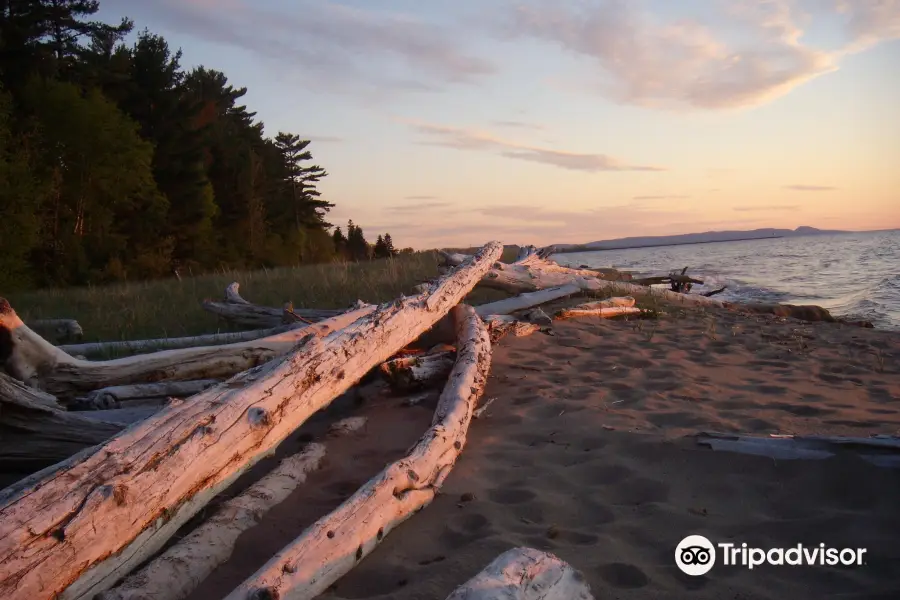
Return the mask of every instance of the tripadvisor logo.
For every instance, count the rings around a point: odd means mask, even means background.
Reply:
[[[836,548],[826,547],[824,543],[809,547],[800,544],[787,548],[773,548],[766,550],[760,548],[750,547],[746,544],[722,543],[715,545],[706,537],[698,535],[690,535],[682,540],[675,549],[675,562],[680,570],[689,576],[700,576],[706,574],[716,565],[718,555],[720,564],[727,566],[742,566],[751,570],[761,565],[788,566],[859,566],[865,564],[864,559],[867,550],[863,548]]]

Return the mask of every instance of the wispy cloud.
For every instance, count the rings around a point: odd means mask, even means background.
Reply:
[[[425,202],[418,204],[394,205],[386,207],[388,211],[400,213],[406,213],[427,212],[447,208],[453,206],[453,203],[444,201],[437,201],[435,202]]]
[[[786,212],[799,210],[799,205],[767,205],[763,206],[739,206],[733,207],[733,210],[739,212]]]
[[[665,108],[725,109],[757,106],[785,94],[805,82],[837,69],[840,57],[886,39],[900,37],[900,0],[812,0],[813,15],[800,13],[794,0],[739,0],[714,4],[702,3],[707,12],[701,17],[664,21],[644,8],[646,3],[627,0],[597,0],[563,4],[546,0],[528,0],[514,9],[506,31],[513,36],[530,36],[545,40],[592,60],[599,67],[593,89],[618,102]],[[837,52],[813,48],[802,41],[803,31],[797,24],[815,18],[832,18],[844,11],[849,44]],[[724,7],[724,11],[709,15],[710,7]]]
[[[785,185],[784,189],[795,191],[814,192],[821,192],[834,191],[838,189],[838,188],[830,186],[812,185],[795,184],[793,185]]]
[[[497,127],[522,130],[543,131],[546,129],[543,125],[536,124],[518,121],[504,120],[498,120],[491,123]]]
[[[342,90],[370,87],[426,91],[443,87],[448,83],[470,82],[496,70],[490,60],[466,52],[464,28],[434,24],[409,15],[374,9],[353,7],[323,0],[295,0],[289,3],[290,9],[276,11],[249,0],[229,0],[222,2],[207,0],[157,0],[136,5],[130,0],[104,0],[104,7],[139,13],[170,28],[208,41],[242,48],[277,63],[280,67],[316,75],[317,85]]]
[[[646,195],[644,196],[634,196],[631,200],[640,201],[646,201],[669,200],[675,200],[688,199],[692,197],[688,195]]]
[[[403,199],[410,200],[435,200],[439,198],[437,196],[429,195],[411,195],[406,197]]]
[[[504,140],[485,132],[412,121],[407,121],[415,130],[429,138],[424,144],[440,146],[462,150],[476,150],[487,151],[507,158],[535,162],[570,170],[589,172],[622,171],[665,171],[663,167],[644,165],[630,164],[605,154],[581,153],[556,150]]]

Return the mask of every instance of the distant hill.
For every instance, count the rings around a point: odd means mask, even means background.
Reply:
[[[663,246],[763,239],[833,234],[848,232],[835,230],[823,230],[807,226],[802,226],[793,230],[787,229],[765,228],[761,229],[738,231],[716,231],[666,236],[648,236],[620,238],[611,240],[596,241],[581,245],[571,244],[560,244],[555,246],[556,252],[571,252]]]

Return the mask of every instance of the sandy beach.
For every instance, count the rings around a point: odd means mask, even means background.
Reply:
[[[603,321],[592,319],[554,323],[553,333],[505,339],[495,346],[490,381],[482,401],[494,401],[472,425],[464,452],[435,502],[387,536],[382,545],[321,597],[413,600],[442,599],[505,550],[522,545],[550,551],[583,572],[597,598],[894,598],[900,596],[900,512],[896,508],[900,479],[897,470],[875,467],[849,451],[826,460],[783,460],[718,451],[697,444],[698,432],[859,435],[900,433],[900,335],[833,324],[808,324],[766,316],[746,317],[719,311],[654,321]],[[418,406],[408,407],[379,381],[340,399],[284,444],[278,455],[295,452],[312,439],[326,443],[328,454],[322,469],[241,538],[233,556],[190,596],[195,600],[222,597],[304,529],[343,501],[386,464],[401,457],[430,423],[437,391]],[[868,549],[861,567],[793,566],[717,567],[706,576],[688,577],[675,568],[674,547],[689,533],[764,548],[820,545]],[[328,437],[326,427],[340,415],[351,414],[369,417],[365,430],[351,437]],[[269,458],[255,470],[263,472],[273,464]]]

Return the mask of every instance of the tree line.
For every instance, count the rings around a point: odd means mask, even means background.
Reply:
[[[314,161],[308,140],[287,131],[266,137],[262,122],[240,102],[247,90],[230,84],[224,73],[204,67],[184,70],[180,51],[173,51],[163,37],[143,29],[132,44],[124,42],[135,26],[127,17],[115,26],[92,20],[100,5],[95,0],[0,0],[0,288],[79,285],[167,276],[178,270],[201,271],[224,267],[241,268],[388,257],[396,254],[389,234],[369,245],[359,227],[350,223],[346,235],[325,220],[333,204],[322,198],[317,186],[328,172]]]

